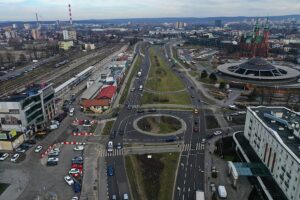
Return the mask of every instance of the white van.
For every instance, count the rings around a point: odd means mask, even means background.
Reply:
[[[112,152],[113,150],[113,142],[111,141],[109,141],[107,145],[107,150],[108,152]]]
[[[225,199],[227,198],[227,192],[225,186],[219,185],[218,188],[218,194],[220,198]]]

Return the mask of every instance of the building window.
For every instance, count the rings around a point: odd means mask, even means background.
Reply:
[[[9,113],[12,114],[19,114],[19,112],[20,114],[19,109],[9,109]]]

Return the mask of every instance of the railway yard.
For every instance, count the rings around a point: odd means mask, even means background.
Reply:
[[[77,55],[70,56],[69,62],[57,68],[54,68],[56,61],[54,61],[31,70],[21,76],[10,79],[6,81],[1,83],[0,88],[0,93],[2,97],[22,89],[27,85],[33,83],[53,82],[54,86],[55,87],[82,71],[88,67],[96,64],[114,52],[121,48],[122,44],[110,44],[94,51],[77,56]]]

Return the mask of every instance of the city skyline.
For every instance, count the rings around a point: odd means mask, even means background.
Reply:
[[[80,0],[76,1],[42,0],[10,0],[8,1],[0,0],[0,21],[28,21],[35,20],[35,13],[38,13],[39,18],[41,21],[52,20],[68,20],[69,17],[67,4],[68,6],[69,2],[72,6],[73,20],[98,19],[109,19],[132,18],[149,18],[172,17],[213,17],[250,16],[283,15],[289,15],[296,14],[299,9],[300,11],[300,3],[296,0],[279,1],[275,0],[255,0],[255,2],[247,0],[208,0],[204,1],[188,0],[183,1],[175,0],[176,1],[166,0],[163,2],[156,0],[131,0],[124,2],[120,2],[116,0],[109,1],[100,1],[92,0],[86,1]]]

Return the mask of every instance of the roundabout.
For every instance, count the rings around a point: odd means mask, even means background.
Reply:
[[[133,128],[139,132],[147,135],[156,136],[166,136],[177,135],[183,133],[186,129],[186,123],[180,118],[176,116],[167,114],[149,114],[140,117],[133,121]]]

